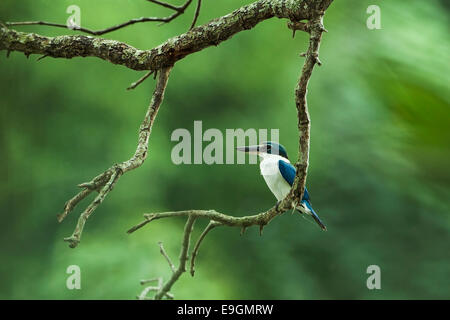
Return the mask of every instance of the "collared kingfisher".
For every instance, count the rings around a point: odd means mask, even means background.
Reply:
[[[238,147],[236,149],[240,151],[252,154],[256,154],[263,159],[260,163],[260,168],[261,174],[269,188],[279,202],[283,200],[290,191],[292,185],[296,174],[296,169],[290,162],[285,148],[280,144],[269,141],[259,145]],[[305,186],[304,194],[301,203],[296,209],[301,213],[305,213],[312,216],[322,230],[326,230],[326,227],[315,212],[312,207],[309,194]]]

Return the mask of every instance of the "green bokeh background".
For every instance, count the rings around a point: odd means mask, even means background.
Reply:
[[[142,167],[123,176],[111,194],[88,221],[80,247],[70,250],[62,239],[72,233],[79,213],[86,201],[60,225],[55,220],[65,201],[77,192],[77,184],[91,179],[115,162],[126,160],[135,150],[138,127],[147,108],[155,80],[148,80],[133,92],[124,89],[143,74],[94,58],[57,59],[49,58],[36,62],[37,55],[27,59],[22,53],[11,53],[9,60],[0,52],[0,299],[133,299],[140,291],[139,279],[171,275],[156,243],[162,240],[173,261],[177,259],[184,222],[182,218],[155,222],[129,237],[124,231],[142,219],[142,213],[195,208],[213,208],[236,216],[256,213],[271,207],[275,201],[255,165],[174,165],[171,161],[171,134],[177,127],[192,130],[194,120],[203,120],[203,128],[280,128],[280,140],[295,160],[298,136],[293,92],[303,61],[299,54],[307,49],[307,35],[298,32],[294,40],[284,20],[270,19],[220,45],[192,55],[176,64],[151,136],[149,157]],[[207,237],[198,256],[195,278],[185,273],[172,289],[178,299],[450,299],[449,138],[449,8],[441,1],[335,1],[325,15],[326,32],[321,48],[323,66],[314,70],[308,96],[312,121],[310,166],[307,184],[316,210],[329,227],[324,233],[312,222],[287,213],[271,222],[260,238],[257,228],[251,228],[241,237],[238,229],[218,228]],[[65,23],[67,6],[75,4],[81,7],[81,23],[88,28],[102,28],[134,17],[170,14],[169,10],[139,0],[0,1],[0,21],[44,20]],[[194,10],[194,5],[182,17],[168,25],[140,24],[106,35],[145,50],[187,30]],[[199,24],[225,14],[251,1],[207,1],[203,3]],[[82,290],[66,289],[66,267],[76,264],[82,269]],[[367,266],[378,265],[381,269],[382,290],[367,290]],[[369,30],[366,26],[368,5],[380,5],[382,30]],[[53,36],[72,32],[50,27],[30,26],[16,29]],[[207,221],[197,221],[194,237],[198,236]]]

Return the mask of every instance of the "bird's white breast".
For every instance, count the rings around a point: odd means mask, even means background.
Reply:
[[[279,201],[283,199],[289,192],[291,187],[282,176],[279,169],[278,163],[279,159],[288,163],[290,162],[288,160],[278,155],[266,154],[260,164],[260,168],[261,174],[266,182],[269,188],[275,196]]]

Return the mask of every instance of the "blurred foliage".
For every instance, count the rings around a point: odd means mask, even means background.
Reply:
[[[18,52],[0,56],[0,203],[2,231],[0,235],[0,299],[133,299],[141,289],[138,280],[162,275],[167,278],[170,271],[156,245],[161,239],[173,260],[177,259],[184,219],[157,221],[129,237],[124,231],[142,219],[142,213],[193,208],[212,208],[235,215],[252,214],[270,208],[275,201],[255,165],[173,165],[170,158],[172,131],[177,128],[192,129],[194,120],[203,120],[203,128],[280,128],[280,140],[287,148],[292,159],[296,159],[297,129],[293,92],[303,61],[298,55],[307,48],[307,35],[298,32],[294,40],[284,20],[272,19],[219,45],[187,57],[175,66],[150,141],[151,152],[144,166],[124,176],[87,224],[81,244],[73,251],[61,240],[72,233],[81,207],[59,226],[55,217],[65,201],[77,192],[76,185],[91,178],[116,162],[127,159],[135,150],[138,127],[148,105],[154,81],[149,80],[132,92],[124,89],[143,74],[93,58],[67,60],[46,58],[36,63],[37,56],[26,57]],[[368,30],[366,8],[375,1],[336,1],[326,13],[325,26],[330,32],[324,35],[321,51],[322,66],[314,71],[308,95],[312,124],[311,156],[308,185],[315,208],[329,227],[324,233],[312,222],[287,213],[271,222],[261,238],[254,227],[242,237],[238,229],[220,228],[210,233],[199,252],[195,279],[186,273],[172,289],[178,299],[205,299],[349,299],[450,298],[449,241],[450,130],[449,105],[449,8],[439,1],[376,1],[381,8],[382,30]],[[140,1],[72,0],[68,1],[0,1],[0,21],[45,20],[64,23],[67,19],[66,8],[71,4],[80,5],[83,26],[99,29],[134,17],[164,15],[171,11]],[[187,30],[194,10],[193,5],[181,18],[167,25],[140,24],[106,35],[144,50]],[[199,23],[204,23],[252,1],[204,1]],[[383,290],[366,289],[366,267],[373,264],[381,266]],[[82,290],[66,290],[66,267],[73,264],[81,266]],[[48,35],[66,34],[70,31],[41,26],[17,27],[16,29]],[[207,222],[197,221],[196,236]]]

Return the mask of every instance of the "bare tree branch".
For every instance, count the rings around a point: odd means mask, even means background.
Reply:
[[[159,278],[155,278],[146,280],[142,280],[140,281],[141,285],[145,285],[145,284],[153,282],[157,282],[157,286],[149,286],[145,287],[142,291],[137,297],[138,300],[152,300],[155,298],[149,297],[148,298],[148,294],[152,291],[157,292],[162,288],[163,284],[163,280],[160,276]],[[168,298],[169,299],[174,299],[174,295],[169,292],[166,292],[164,296]]]
[[[77,31],[96,36],[103,35],[117,30],[137,23],[150,22],[168,22],[169,17],[162,18],[154,17],[142,17],[140,18],[131,19],[127,21],[104,29],[98,30],[93,30],[79,26],[72,26],[69,28],[68,24],[64,24],[42,21],[31,21],[11,22],[7,22],[5,26],[11,27],[20,26],[35,25],[39,25],[48,26],[66,29],[70,30]]]
[[[299,158],[295,165],[296,167],[296,176],[288,197],[292,197],[296,203],[299,203],[303,196],[306,182],[307,172],[309,161],[310,135],[310,120],[307,102],[307,89],[315,64],[321,65],[319,58],[319,51],[322,34],[325,30],[323,23],[323,13],[312,18],[308,23],[308,29],[310,34],[309,45],[306,55],[306,59],[303,66],[301,75],[295,90],[295,101],[297,110],[299,138]]]
[[[221,223],[216,221],[210,221],[209,223],[200,236],[197,241],[192,252],[190,271],[191,275],[194,276],[195,272],[195,260],[198,254],[199,248],[203,240],[208,233],[210,231],[214,228],[221,225]]]
[[[91,37],[83,36],[67,36],[47,37],[32,33],[20,32],[0,26],[0,50],[5,50],[9,52],[15,51],[22,52],[27,56],[34,54],[46,55],[55,58],[65,58],[70,59],[76,57],[97,57],[115,64],[119,64],[134,70],[156,70],[160,68],[152,68],[150,60],[156,57],[156,52],[139,50],[122,42]]]
[[[162,242],[159,242],[160,250],[160,252],[164,257],[167,261],[172,271],[172,272],[176,272],[176,268],[175,267],[165,250]]]
[[[135,82],[132,83],[127,89],[127,90],[131,90],[134,89],[142,83],[151,75],[155,72],[153,70],[146,73],[146,74]]]
[[[141,228],[152,221],[164,218],[182,216],[187,216],[191,215],[200,218],[204,218],[221,223],[221,224],[232,227],[248,227],[256,225],[261,226],[261,225],[266,226],[277,214],[282,212],[281,205],[279,210],[275,207],[267,211],[254,215],[249,216],[237,217],[220,213],[214,210],[188,210],[168,212],[144,214],[144,221],[128,230],[127,233],[132,233]]]
[[[84,36],[69,36],[47,37],[31,33],[24,33],[9,29],[4,26],[0,28],[0,50],[23,52],[27,55],[34,54],[43,54],[56,58],[68,58],[93,56],[118,64],[123,65],[134,70],[156,70],[172,65],[177,61],[191,54],[212,46],[216,46],[239,32],[253,28],[260,22],[274,17],[285,18],[294,21],[300,21],[306,19],[310,19],[327,8],[333,0],[260,0],[256,2],[242,7],[225,16],[213,20],[201,26],[196,27],[185,33],[170,39],[161,45],[150,50],[139,50],[119,41],[107,40]]]
[[[148,283],[155,282],[155,281],[158,282],[162,281],[162,278],[151,278],[153,279],[149,279],[141,280],[140,283],[142,285],[144,285]]]
[[[188,6],[190,2],[186,2],[185,5],[181,6],[177,6],[164,2],[156,0],[148,0],[146,1],[151,2],[164,7],[177,11],[184,11],[184,9]]]
[[[297,169],[295,179],[290,192],[285,199],[269,210],[256,215],[237,217],[220,213],[214,210],[189,210],[158,213],[144,214],[145,220],[128,230],[129,234],[145,226],[146,224],[158,219],[182,216],[188,217],[188,224],[191,219],[204,218],[211,220],[200,236],[195,245],[191,257],[191,275],[195,274],[195,261],[200,245],[210,230],[217,226],[239,227],[244,232],[247,227],[258,225],[260,229],[260,235],[265,226],[274,218],[287,210],[295,208],[302,198],[304,193],[307,173],[309,154],[310,126],[309,114],[306,99],[308,83],[315,65],[319,63],[319,50],[322,34],[325,30],[322,22],[323,16],[323,12],[319,12],[316,16],[312,17],[306,24],[297,25],[300,30],[310,32],[308,51],[304,55],[306,59],[304,63],[300,77],[295,90],[295,101],[298,117],[299,145],[299,158],[295,165]],[[159,299],[164,296],[164,293],[169,291],[174,282],[178,279],[182,272],[181,266],[177,271],[177,276],[171,278],[170,285],[166,287],[167,291],[162,290],[154,297]],[[185,228],[183,239],[189,239],[192,231],[193,219],[191,226]],[[187,259],[186,252],[186,247],[190,243],[184,241],[182,247],[183,259]],[[292,24],[287,27],[297,30]]]
[[[201,7],[201,0],[197,0],[197,4],[196,11],[195,10],[194,18],[190,27],[190,29],[194,28],[199,16]]]
[[[188,254],[190,242],[190,239],[196,217],[194,216],[188,216],[187,222],[186,222],[184,230],[183,235],[179,260],[179,265],[175,272],[173,273],[171,277],[160,289],[156,294],[154,298],[155,300],[159,300],[167,294],[170,290],[173,285],[186,270],[186,263],[188,259]]]
[[[11,22],[6,22],[5,25],[9,27],[31,25],[41,25],[67,29],[77,31],[96,36],[103,35],[123,28],[134,24],[146,22],[158,22],[167,23],[175,19],[179,16],[184,13],[185,9],[191,4],[192,0],[187,0],[185,4],[181,6],[174,6],[167,3],[162,2],[155,0],[148,0],[148,1],[164,7],[172,9],[176,11],[176,12],[169,16],[165,17],[143,17],[131,19],[125,22],[106,28],[99,30],[94,30],[86,28],[79,26],[70,26],[66,24],[55,23],[43,21],[33,21]]]
[[[57,218],[60,223],[73,209],[74,209],[76,205],[90,194],[92,190],[91,190],[87,188],[81,191],[76,195],[65,203],[63,212],[62,213],[57,215]]]
[[[87,219],[103,201],[108,194],[113,188],[120,177],[125,173],[142,165],[147,156],[148,146],[148,142],[152,126],[160,106],[163,100],[164,93],[170,73],[171,67],[162,69],[159,73],[159,77],[148,110],[140,127],[139,134],[138,145],[135,154],[127,161],[115,165],[89,182],[78,185],[84,190],[66,203],[63,213],[58,216],[58,221],[62,221],[81,199],[85,197],[94,190],[98,190],[99,194],[96,197],[89,205],[80,216],[76,227],[72,235],[64,240],[67,241],[72,248],[76,247],[80,241],[83,229]]]

